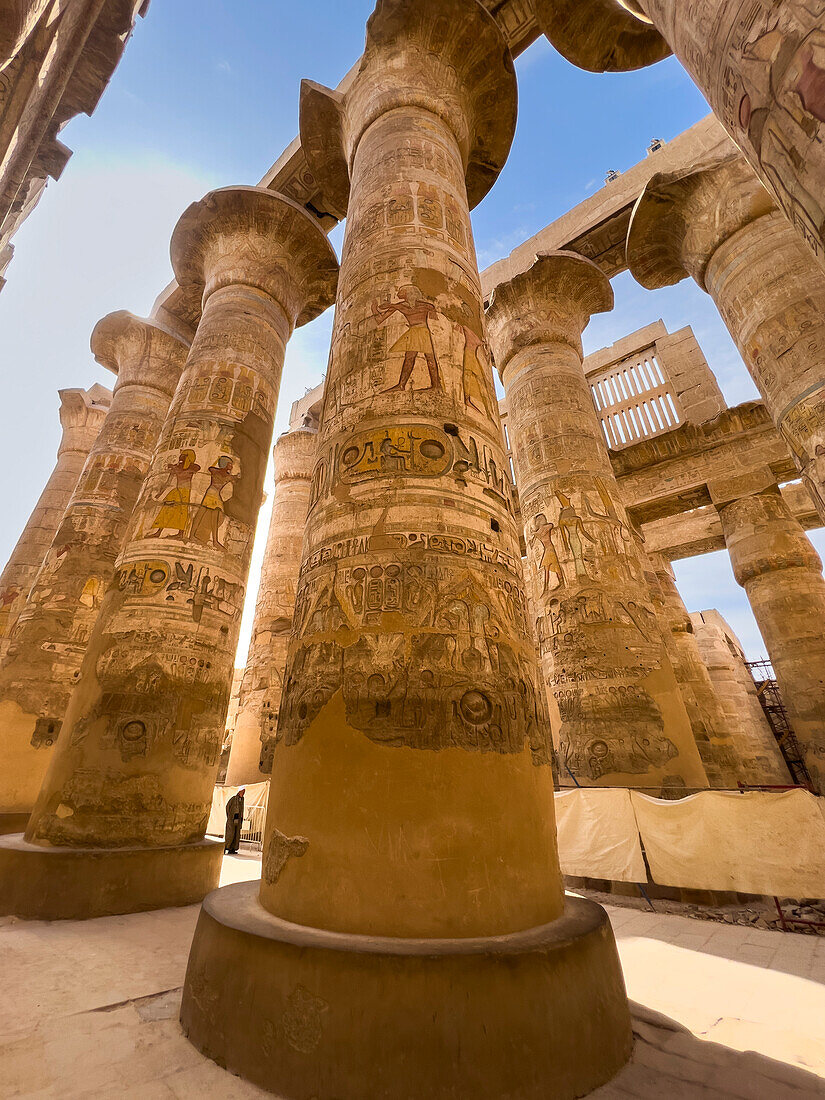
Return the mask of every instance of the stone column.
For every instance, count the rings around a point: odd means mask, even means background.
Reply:
[[[753,677],[745,662],[745,656],[729,626],[717,610],[706,610],[690,616],[700,656],[707,669],[729,726],[733,731],[733,738],[743,782],[755,784],[787,784],[793,781],[781,749],[778,755],[779,767],[776,763],[778,744],[761,703]]]
[[[560,782],[566,784],[646,787],[706,787],[707,782],[645,577],[646,560],[625,513],[582,363],[581,335],[592,314],[613,308],[611,283],[596,265],[574,253],[559,252],[541,255],[530,270],[495,288],[487,313],[493,351],[506,391],[509,425],[529,561],[533,573],[539,644],[550,689],[552,722],[558,733]]]
[[[311,215],[290,200],[260,188],[228,188],[211,193],[183,213],[172,238],[172,264],[179,283],[203,287],[203,315],[152,458],[64,720],[62,731],[25,835],[0,848],[0,911],[51,917],[81,917],[191,903],[217,884],[223,844],[203,841],[222,740],[242,605],[286,343],[293,329],[331,303],[338,268],[331,246]]]
[[[627,1008],[610,933],[599,907],[564,900],[556,856],[549,738],[538,722],[537,669],[527,627],[517,533],[491,376],[469,212],[491,186],[513,139],[516,88],[512,62],[498,25],[475,0],[381,0],[370,20],[362,63],[345,96],[305,83],[301,100],[301,141],[327,205],[347,205],[346,234],[317,460],[274,756],[261,881],[219,891],[206,902],[192,948],[182,1007],[183,1027],[197,1047],[232,1070],[283,1096],[484,1098],[582,1095],[612,1075],[629,1055]],[[243,990],[258,1010],[235,1027],[220,1010]]]
[[[825,586],[820,558],[774,484],[737,499],[725,499],[726,493],[716,503],[736,580],[744,588],[767,649],[791,725],[797,737],[814,788],[819,794],[825,793]]]
[[[5,655],[17,617],[26,600],[30,587],[56,532],[111,401],[111,393],[104,386],[96,385],[89,390],[67,389],[59,391],[61,403],[59,413],[63,433],[57,454],[57,462],[0,577],[0,658]]]
[[[701,655],[691,619],[676,585],[671,563],[662,554],[650,554],[649,558],[656,574],[665,614],[671,633],[669,652],[711,788],[736,789],[739,782],[757,785],[785,784],[790,782],[790,776],[778,745],[764,722],[752,729],[749,723],[743,725],[730,721],[722,705],[706,664]]]
[[[713,298],[779,431],[784,436],[825,522],[825,277],[739,154],[673,174],[653,176],[638,201],[630,225],[627,243],[627,264],[635,278],[648,289],[671,285],[690,275]]]
[[[97,361],[118,375],[108,413],[20,614],[0,671],[0,812],[29,814],[42,783],[103,597],[112,579],[116,559],[186,356],[187,346],[161,326],[121,310],[100,320],[92,335],[92,350]]]
[[[691,76],[720,121],[820,265],[825,265],[825,7],[807,0],[609,0],[535,0],[539,25],[556,48],[571,62],[591,71],[622,71],[651,64],[672,51]]]
[[[268,777],[271,771],[288,644],[292,625],[310,494],[310,484],[317,446],[317,429],[299,428],[281,435],[274,448],[275,486],[271,516],[257,599],[252,633],[240,691],[238,712],[233,735],[226,780],[227,786],[260,782],[262,774]]]

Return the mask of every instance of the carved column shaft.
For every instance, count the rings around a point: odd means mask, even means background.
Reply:
[[[492,344],[507,395],[508,417],[530,565],[534,575],[538,616],[537,629],[560,747],[559,775],[561,783],[704,787],[707,783],[644,574],[647,564],[625,512],[582,363],[581,334],[591,315],[613,306],[609,281],[594,264],[571,252],[540,256],[531,270],[496,288],[488,312]]]
[[[292,625],[310,494],[310,485],[317,446],[317,431],[298,429],[280,436],[274,448],[275,482],[272,509],[249,648],[240,691],[239,702],[226,779],[228,786],[256,782],[270,774],[290,634]]]
[[[173,266],[180,283],[204,285],[203,314],[151,463],[116,570],[88,647],[80,681],[72,697],[54,758],[28,827],[27,838],[35,843],[79,847],[155,849],[196,844],[204,837],[225,719],[242,605],[286,342],[298,317],[312,317],[333,286],[336,266],[329,244],[308,214],[291,201],[254,187],[216,191],[188,209],[179,222],[172,243]]]
[[[730,720],[722,705],[707,666],[701,655],[691,619],[676,585],[671,563],[660,554],[652,554],[650,558],[658,580],[665,613],[671,633],[669,647],[674,668],[686,705],[698,748],[712,787],[736,789],[739,782],[750,784],[784,784],[790,781],[787,767],[775,739],[764,722],[757,725]]]
[[[711,257],[704,275],[704,283],[732,335],[776,425],[790,447],[820,513],[825,521],[825,277],[779,211],[752,221],[720,244]]]
[[[822,793],[825,788],[825,623],[825,587],[821,561],[797,520],[793,516],[776,487],[717,506],[736,581],[744,587],[768,652],[791,725],[799,741],[815,789]]]
[[[777,426],[785,439],[825,521],[825,277],[740,155],[732,154],[671,174],[652,176],[634,209],[627,239],[627,263],[636,280],[649,289],[675,284],[688,274],[712,296]]]
[[[74,686],[79,676],[84,652],[126,534],[128,522],[136,502],[186,354],[186,346],[155,324],[121,311],[104,318],[95,329],[91,345],[100,362],[118,373],[109,410],[20,614],[0,671],[0,708],[5,766],[0,776],[0,804],[10,801],[18,812],[30,810],[40,788]]]
[[[90,391],[70,389],[60,391],[61,404],[60,415],[63,432],[55,466],[0,577],[0,658],[6,654],[9,638],[33,581],[60,523],[92,446],[100,429],[111,399],[111,394],[103,386],[96,386]]]

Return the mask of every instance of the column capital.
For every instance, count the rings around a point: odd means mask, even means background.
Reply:
[[[314,429],[297,428],[280,435],[273,448],[274,468],[274,478],[276,482],[287,480],[311,478],[318,444],[318,432]]]
[[[203,199],[190,205],[178,221],[171,239],[171,260],[176,279],[182,287],[202,286],[204,301],[218,289],[239,285],[256,288],[278,302],[293,327],[303,325],[321,313],[334,302],[338,270],[337,256],[316,219],[297,203],[265,188],[238,186],[211,191]]]
[[[558,251],[539,254],[530,269],[493,288],[486,314],[488,330],[495,350],[498,370],[503,379],[505,369],[515,354],[527,347],[548,343],[567,343],[582,355],[581,336],[592,314],[609,311],[613,307],[614,297],[609,279],[596,264],[574,252]]]
[[[89,343],[96,362],[119,376],[115,389],[130,385],[144,385],[161,391],[171,397],[174,393],[189,350],[189,345],[159,322],[139,317],[126,310],[119,310],[106,315],[95,326]]]
[[[535,0],[536,17],[541,30],[558,52],[574,65],[592,72],[622,72],[638,69],[655,63],[672,54],[670,48],[638,4],[631,0]]]
[[[709,262],[719,246],[740,230],[776,209],[772,199],[743,157],[735,152],[674,173],[659,173],[651,177],[634,206],[627,237],[627,263],[632,275],[646,289],[655,289],[676,284],[688,275],[705,290],[705,275]]]
[[[0,0],[0,66],[15,56],[49,5],[50,0]]]
[[[62,389],[57,392],[60,398],[59,418],[63,432],[57,455],[72,451],[88,453],[96,438],[111,403],[112,393],[102,385],[96,384],[88,390],[79,388]]]
[[[756,578],[783,570],[800,569],[821,573],[822,563],[817,552],[783,498],[776,484],[768,488],[717,507],[735,578],[743,587]]]
[[[470,209],[477,205],[490,189],[507,159],[515,130],[517,103],[516,76],[507,43],[495,19],[475,0],[379,0],[368,23],[365,50],[357,73],[343,95],[309,81],[301,82],[300,129],[303,151],[331,212],[342,216],[348,204],[349,170],[362,133],[379,117],[398,108],[417,107],[441,118],[454,133],[463,159]]]

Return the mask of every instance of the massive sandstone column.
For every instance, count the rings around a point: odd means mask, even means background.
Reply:
[[[298,428],[280,436],[274,448],[275,486],[271,516],[257,599],[252,633],[240,691],[239,703],[225,783],[231,786],[252,783],[270,775],[290,632],[292,625],[310,494],[310,485],[318,438],[316,428]]]
[[[561,0],[535,0],[539,25],[552,43],[570,62],[594,71],[622,71],[651,64],[672,51],[691,76],[721,122],[819,263],[825,266],[825,6],[815,0]]]
[[[582,364],[581,335],[592,314],[612,309],[613,296],[609,281],[596,265],[574,253],[560,252],[540,255],[530,270],[495,288],[487,314],[494,356],[505,388],[524,528],[536,596],[537,633],[550,691],[554,727],[558,731],[560,781],[565,784],[653,787],[706,787],[707,782],[645,577],[646,561],[626,516]]]
[[[200,1050],[281,1096],[355,1098],[563,1097],[583,1095],[617,1070],[629,1052],[627,1007],[610,932],[597,905],[564,900],[556,856],[549,736],[539,724],[535,655],[527,629],[517,534],[483,326],[482,299],[469,217],[507,157],[515,120],[515,81],[511,59],[496,23],[475,0],[381,0],[370,20],[362,64],[345,96],[304,85],[301,106],[301,142],[326,200],[349,206],[317,462],[274,758],[261,882],[218,890],[204,905],[190,957],[182,1009],[183,1027]],[[220,1008],[242,995],[257,1011],[235,1025]]]
[[[779,431],[785,439],[825,521],[825,277],[739,154],[670,175],[653,176],[636,204],[627,239],[627,263],[636,280],[649,289],[671,285],[690,275],[713,298]]]
[[[743,497],[716,502],[736,581],[744,587],[771,661],[790,723],[799,743],[814,789],[825,794],[825,585],[820,558],[775,485]]]
[[[26,600],[30,587],[56,532],[111,401],[111,392],[96,383],[90,390],[66,389],[59,391],[60,403],[59,417],[63,432],[57,455],[57,462],[0,577],[0,658],[5,655],[17,617]]]
[[[736,789],[739,782],[757,785],[783,784],[790,782],[789,774],[776,741],[764,722],[754,727],[749,723],[732,722],[723,708],[707,666],[701,655],[691,619],[676,585],[671,563],[662,554],[650,554],[649,559],[655,571],[664,611],[671,633],[669,650],[697,743],[711,786],[715,788]]]
[[[40,789],[103,597],[112,579],[117,557],[187,353],[187,346],[156,323],[120,310],[102,319],[92,333],[91,347],[97,361],[118,375],[108,412],[20,615],[0,670],[0,812],[29,814]]]
[[[338,270],[333,251],[314,219],[292,201],[258,188],[230,188],[213,192],[183,213],[172,239],[172,262],[179,283],[204,286],[202,318],[157,444],[111,584],[105,596],[54,755],[23,840],[15,836],[0,845],[0,911],[48,917],[82,917],[193,902],[217,882],[223,844],[204,841],[232,677],[239,622],[286,342],[296,322],[303,323],[331,302]]]

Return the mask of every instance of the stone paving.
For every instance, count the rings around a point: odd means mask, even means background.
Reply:
[[[195,906],[84,922],[25,922],[7,918],[0,923],[0,948],[4,996],[0,1005],[0,1100],[85,1100],[187,1098],[234,1100],[268,1095],[206,1061],[181,1035],[177,1017],[187,953],[198,911]],[[600,1100],[627,1098],[727,1097],[760,1100],[825,1096],[825,938],[773,932],[609,906],[634,1010],[635,1050],[632,1062],[607,1086],[592,1095]],[[258,877],[260,858],[246,852],[224,860],[223,884]]]

